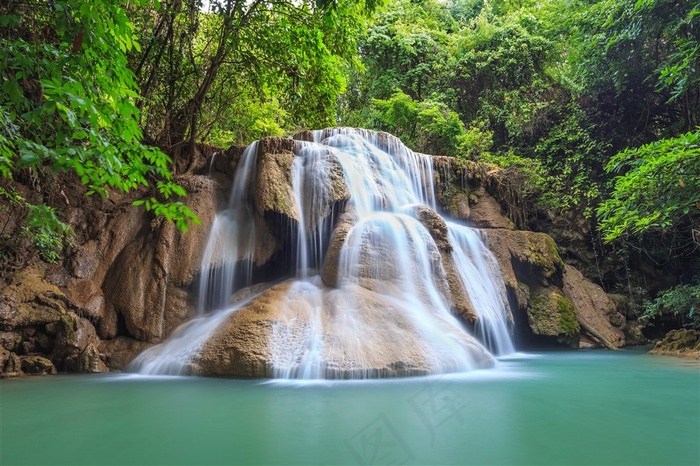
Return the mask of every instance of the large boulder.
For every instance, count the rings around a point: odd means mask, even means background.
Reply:
[[[291,178],[291,170],[295,155],[290,149],[274,153],[261,151],[258,161],[254,197],[255,210],[262,216],[275,214],[296,222],[299,222],[299,213],[297,209]]]
[[[511,300],[519,309],[524,310],[528,308],[531,289],[553,285],[561,287],[564,268],[564,263],[558,254],[555,242],[547,234],[525,231],[501,229],[484,229],[487,245],[496,258]]]
[[[190,372],[203,375],[257,377],[269,377],[275,375],[299,375],[300,365],[306,357],[315,362],[320,375],[330,378],[383,377],[418,375],[452,369],[462,361],[455,361],[456,353],[476,367],[489,367],[494,361],[483,348],[466,334],[448,336],[455,354],[447,351],[425,336],[425,331],[402,307],[410,304],[356,285],[351,285],[336,289],[324,289],[308,283],[287,281],[268,290],[240,309],[232,313],[208,340],[191,363]]]
[[[0,377],[13,377],[22,375],[21,360],[19,356],[15,353],[7,350],[3,348],[0,348]]]
[[[48,282],[45,277],[46,271],[44,267],[30,267],[16,274],[10,284],[2,292],[0,303],[0,343],[3,353],[3,360],[0,364],[0,374],[8,375],[31,374],[48,374],[55,373],[57,368],[72,372],[104,372],[108,370],[101,361],[96,347],[98,340],[94,326],[86,319],[80,317],[74,312],[80,310],[58,287]]]
[[[562,293],[559,288],[552,286],[544,288],[536,288],[532,293],[527,312],[530,327],[535,335],[555,340],[562,344],[577,348],[579,344],[580,334],[580,327],[577,320],[574,305]]]
[[[20,357],[21,369],[23,373],[30,375],[49,375],[56,374],[57,370],[51,360],[40,355],[28,355]]]
[[[335,226],[325,258],[324,266],[321,272],[321,276],[323,281],[327,286],[335,288],[339,286],[339,275],[340,259],[342,248],[349,233],[358,221],[354,212],[350,209],[341,215]]]
[[[477,316],[460,276],[452,254],[453,250],[448,238],[448,228],[444,219],[431,209],[425,206],[418,206],[413,209],[413,214],[428,231],[435,242],[440,254],[441,262],[435,266],[435,270],[444,270],[444,279],[437,279],[436,283],[444,296],[448,297],[452,312],[471,324],[477,321]]]
[[[511,301],[520,311],[520,317],[515,319],[519,334],[525,335],[523,338],[537,345],[556,343],[567,346],[578,347],[580,336],[580,328],[574,304],[563,293],[565,265],[558,253],[556,245],[551,237],[543,233],[503,229],[484,229],[488,245],[498,261]]]
[[[574,266],[566,265],[565,269],[563,290],[565,296],[574,304],[577,319],[588,337],[598,341],[598,345],[610,348],[619,348],[625,344],[625,335],[624,330],[626,323],[625,317],[617,311],[617,305],[604,291],[601,287],[588,280]]]
[[[57,362],[60,368],[69,372],[90,373],[108,372],[107,368],[100,358],[99,352],[97,348],[99,340],[94,326],[86,319],[80,317],[72,312],[63,315],[60,320],[48,328],[54,336],[54,345],[52,353],[52,359]]]
[[[470,212],[468,218],[471,224],[479,228],[492,228],[515,229],[514,223],[504,215],[501,205],[489,194],[483,186],[480,186],[469,199],[471,200]]]

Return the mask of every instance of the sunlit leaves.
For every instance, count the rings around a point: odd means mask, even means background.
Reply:
[[[134,26],[127,17],[126,11],[119,3],[106,0],[62,0],[43,5],[20,7],[18,14],[0,20],[0,47],[3,51],[0,67],[1,76],[0,99],[3,103],[0,115],[0,174],[9,178],[16,169],[75,171],[88,189],[88,194],[96,193],[106,198],[112,188],[124,191],[151,185],[154,179],[171,180],[168,168],[169,158],[157,149],[144,146],[141,141],[143,137],[137,120],[139,113],[134,101],[138,94],[133,74],[126,66],[126,52],[140,50],[134,36]],[[167,211],[176,214],[185,212],[181,207]],[[146,2],[130,2],[135,5]]]
[[[677,138],[663,139],[636,149],[632,149],[621,152],[611,159],[606,168],[609,173],[622,173],[615,178],[614,189],[610,199],[606,200],[598,209],[601,230],[607,242],[629,235],[638,235],[653,230],[664,230],[688,217],[700,219],[700,211],[697,207],[697,203],[700,198],[700,129]]]

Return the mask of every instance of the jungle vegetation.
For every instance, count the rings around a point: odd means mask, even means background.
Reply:
[[[179,158],[187,158],[200,142],[222,147],[249,143],[259,137],[333,125],[357,126],[392,132],[415,150],[496,164],[509,172],[532,212],[548,216],[571,210],[589,221],[593,243],[629,264],[629,255],[643,256],[660,267],[677,264],[677,284],[646,305],[649,316],[663,313],[668,300],[676,303],[684,323],[697,324],[697,298],[700,287],[700,17],[700,4],[691,0],[215,0],[54,0],[45,2],[9,0],[0,4],[0,176],[0,193],[6,209],[24,209],[28,216],[23,231],[33,239],[43,260],[60,261],[60,249],[70,238],[70,231],[47,202],[28,202],[11,189],[6,180],[27,179],[46,184],[57,173],[74,172],[91,194],[107,197],[114,191],[149,190],[142,202],[147,209],[176,222],[182,230],[197,219],[179,199],[186,194],[172,179]]]

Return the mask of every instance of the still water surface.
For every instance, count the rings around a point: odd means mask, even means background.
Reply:
[[[579,352],[527,354],[500,362],[497,368],[463,375],[370,382],[295,383],[177,377],[146,377],[130,375],[66,376],[0,380],[0,464],[517,464],[700,464],[700,366],[698,362],[629,352]]]

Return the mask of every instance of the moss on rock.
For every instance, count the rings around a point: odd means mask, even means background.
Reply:
[[[692,329],[682,328],[684,329],[670,330],[662,341],[658,342],[651,353],[689,357],[700,359],[700,331]]]
[[[527,313],[531,329],[537,335],[555,338],[558,342],[577,347],[580,336],[580,328],[576,316],[575,308],[572,302],[565,297],[557,287],[548,287],[546,288],[538,288],[533,291]]]

